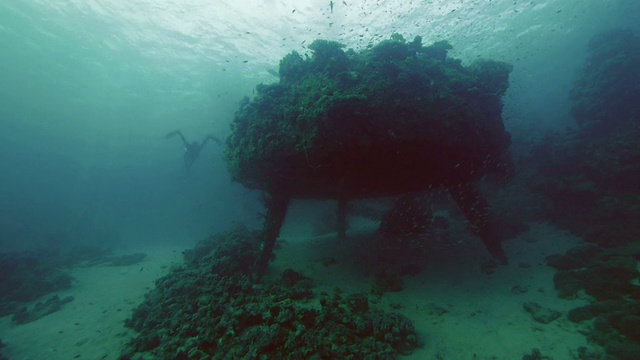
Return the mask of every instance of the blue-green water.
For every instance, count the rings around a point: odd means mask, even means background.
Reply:
[[[232,182],[222,158],[223,147],[209,141],[192,168],[183,168],[183,146],[178,138],[163,139],[164,134],[179,128],[188,139],[199,141],[209,134],[225,139],[241,98],[253,95],[255,84],[276,82],[279,59],[293,50],[308,54],[307,45],[317,38],[335,40],[359,51],[398,32],[408,39],[420,34],[426,44],[445,39],[454,45],[450,55],[469,63],[478,57],[504,61],[514,65],[502,118],[516,140],[551,129],[576,127],[570,113],[569,92],[585,60],[589,38],[604,30],[625,27],[640,33],[640,0],[534,1],[464,0],[398,1],[336,1],[332,8],[327,0],[300,1],[110,0],[0,0],[0,246],[2,251],[55,246],[63,243],[106,244],[122,247],[133,244],[176,243],[188,246],[207,235],[227,228],[232,222],[243,222],[254,228],[261,225],[259,194]],[[527,152],[529,143],[513,142],[514,151]]]
[[[231,185],[221,160],[222,148],[208,145],[197,165],[186,174],[181,168],[181,146],[177,139],[161,140],[164,134],[179,127],[191,139],[199,139],[208,133],[225,138],[238,101],[245,95],[251,95],[254,84],[276,80],[268,71],[277,69],[279,59],[290,50],[302,51],[314,38],[328,38],[360,49],[397,31],[410,38],[419,33],[427,43],[446,38],[454,45],[453,55],[469,60],[482,56],[515,64],[511,88],[506,100],[507,127],[563,126],[569,123],[565,94],[583,55],[586,39],[607,26],[636,25],[637,3],[633,1],[463,1],[455,3],[444,1],[413,2],[387,1],[336,2],[332,14],[326,1],[311,1],[303,4],[283,1],[218,2],[196,1],[8,1],[0,3],[0,102],[1,139],[0,236],[4,244],[43,241],[49,232],[67,232],[70,238],[85,238],[95,232],[124,239],[199,237],[233,220],[246,220],[255,216],[241,205],[244,191]]]

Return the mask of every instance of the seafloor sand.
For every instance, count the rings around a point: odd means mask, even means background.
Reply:
[[[406,359],[520,359],[534,348],[539,348],[543,354],[559,360],[572,358],[571,353],[580,346],[589,346],[575,324],[563,317],[546,325],[534,321],[529,313],[523,311],[523,301],[534,301],[545,307],[564,312],[585,302],[558,299],[553,288],[553,270],[545,265],[544,258],[552,253],[561,253],[581,241],[547,225],[533,225],[530,231],[506,244],[510,265],[497,267],[492,274],[481,271],[481,265],[489,259],[479,241],[469,236],[462,243],[450,240],[431,245],[426,254],[418,252],[403,254],[392,249],[376,250],[372,224],[365,222],[353,224],[348,241],[340,241],[333,234],[314,238],[309,236],[309,219],[298,218],[294,215],[289,218],[282,232],[283,245],[269,271],[274,274],[291,267],[314,279],[318,290],[330,292],[339,287],[342,291],[370,293],[377,273],[383,269],[398,269],[407,264],[424,267],[419,275],[404,277],[404,289],[400,292],[387,292],[381,298],[371,295],[372,303],[388,310],[394,309],[412,319],[425,345]],[[0,319],[0,338],[8,345],[4,352],[11,359],[116,359],[121,345],[133,334],[122,325],[133,308],[140,303],[155,279],[166,273],[172,263],[180,263],[182,258],[180,250],[154,249],[143,263],[126,267],[99,266],[73,269],[73,275],[77,281],[74,287],[60,296],[73,295],[76,299],[58,312],[26,325],[13,325],[8,317]],[[523,294],[512,291],[517,285]],[[332,257],[336,263],[328,264]]]
[[[61,298],[70,295],[74,297],[73,301],[67,304],[59,311],[33,322],[22,325],[11,324],[11,316],[0,318],[0,337],[7,346],[2,352],[11,360],[28,360],[117,359],[120,353],[120,347],[132,335],[131,331],[124,327],[124,321],[130,314],[133,308],[141,302],[145,293],[152,287],[155,280],[169,271],[171,264],[183,262],[181,251],[167,248],[156,248],[145,251],[148,257],[142,262],[132,266],[107,266],[79,267],[69,271],[76,281],[70,290],[58,293]]]
[[[336,286],[347,292],[370,292],[375,282],[375,273],[383,268],[401,267],[405,258],[407,263],[424,265],[424,270],[420,275],[404,277],[404,289],[400,292],[386,292],[377,305],[389,310],[399,307],[398,311],[412,320],[426,346],[405,359],[520,359],[534,348],[539,348],[543,354],[557,360],[573,359],[572,353],[580,346],[592,347],[578,331],[580,327],[563,316],[547,325],[536,322],[523,308],[523,303],[533,301],[544,307],[564,312],[588,302],[581,300],[568,301],[557,297],[553,284],[554,269],[545,265],[545,256],[561,253],[583,241],[549,225],[533,224],[528,232],[504,244],[510,259],[509,266],[497,266],[492,274],[483,273],[480,266],[490,259],[478,239],[468,236],[463,242],[447,241],[434,244],[424,253],[399,254],[390,249],[374,250],[375,237],[367,223],[357,225],[359,230],[350,232],[348,241],[340,241],[333,235],[310,239],[303,236],[305,229],[304,220],[292,220],[287,223],[283,233],[285,244],[278,253],[272,271],[280,271],[291,266],[316,280],[317,291],[332,291]],[[326,266],[322,261],[331,257],[335,258],[336,264]]]

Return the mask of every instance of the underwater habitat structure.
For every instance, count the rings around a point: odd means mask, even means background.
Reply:
[[[258,232],[239,227],[207,239],[185,255],[186,265],[161,279],[127,324],[140,333],[124,350],[122,359],[136,359],[135,354],[154,354],[151,358],[171,356],[178,358],[324,358],[389,359],[412,354],[429,342],[417,333],[411,320],[397,313],[383,311],[367,295],[323,292],[317,297],[313,280],[291,269],[266,277],[261,276],[269,263],[291,198],[338,199],[336,230],[344,236],[346,212],[356,210],[378,220],[403,215],[423,197],[405,194],[433,188],[446,188],[479,235],[491,223],[488,205],[473,184],[489,173],[507,181],[515,174],[509,151],[510,138],[501,121],[502,96],[507,88],[511,65],[485,59],[466,67],[446,56],[450,46],[445,41],[424,47],[418,38],[408,43],[397,35],[363,52],[344,51],[339,43],[318,40],[310,46],[315,54],[305,58],[293,51],[280,62],[280,83],[259,86],[255,99],[241,101],[225,153],[227,165],[235,180],[247,187],[266,191],[264,228]],[[635,359],[640,350],[640,287],[638,283],[638,198],[640,166],[638,93],[640,70],[640,43],[637,36],[623,29],[599,34],[589,43],[590,58],[570,94],[578,126],[570,136],[553,134],[533,140],[532,151],[516,159],[529,165],[520,175],[523,185],[543,198],[546,205],[537,214],[583,237],[588,242],[545,258],[544,263],[556,271],[552,281],[559,299],[575,299],[587,295],[588,302],[564,313],[533,302],[523,302],[523,309],[541,327],[561,320],[584,326],[586,339],[600,348],[580,346],[570,352],[574,359]],[[390,273],[391,264],[384,263],[371,293],[380,295],[403,290],[402,277],[422,272],[421,264],[410,262],[407,252],[396,275]],[[345,205],[348,200],[380,196],[399,196],[392,210],[383,215]],[[433,305],[425,313],[436,319],[447,314],[448,309]],[[541,349],[535,347],[521,359],[549,359]],[[490,277],[499,264],[483,263],[481,271]],[[528,293],[527,287],[515,286],[510,291],[517,296]],[[613,216],[625,225],[615,230],[610,227]],[[496,247],[482,238],[489,251],[496,257]],[[337,261],[332,256],[322,261],[328,267]],[[531,264],[520,261],[518,268],[528,269]]]
[[[488,172],[506,180],[513,170],[508,151],[510,139],[501,119],[502,97],[508,87],[511,65],[491,60],[479,60],[466,67],[460,61],[446,56],[452,46],[445,40],[424,47],[420,36],[407,43],[398,33],[362,52],[347,51],[337,42],[316,39],[310,46],[313,54],[306,59],[294,51],[280,61],[280,82],[258,86],[255,98],[242,101],[233,123],[225,154],[227,165],[234,179],[247,187],[265,191],[268,195],[264,233],[264,251],[259,268],[264,271],[283,221],[288,203],[293,198],[334,199],[339,202],[339,224],[344,224],[346,203],[352,199],[396,196],[439,188],[447,188],[483,241],[490,253],[502,262],[507,261],[491,222],[488,204],[473,185]],[[340,225],[340,232],[344,236],[345,225]]]
[[[247,359],[451,360],[640,360],[640,1],[401,1],[203,1],[84,1],[14,0],[0,6],[0,119],[0,360],[42,359],[161,360]]]

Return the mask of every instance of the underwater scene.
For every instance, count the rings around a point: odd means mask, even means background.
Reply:
[[[531,360],[640,360],[640,1],[632,0],[305,0],[0,0],[0,360],[322,359]]]

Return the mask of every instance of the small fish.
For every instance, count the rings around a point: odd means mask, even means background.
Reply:
[[[330,10],[332,14],[333,12],[334,2],[332,1],[330,1]]]
[[[144,268],[145,267],[141,267],[139,271],[141,272]]]
[[[294,9],[293,8],[292,13],[295,13],[296,9]]]

